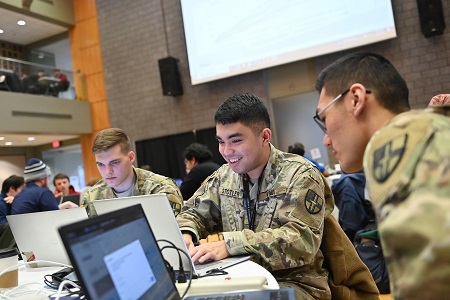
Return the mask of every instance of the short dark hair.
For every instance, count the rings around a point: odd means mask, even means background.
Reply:
[[[3,181],[1,193],[6,194],[8,193],[10,188],[12,187],[16,190],[23,185],[24,185],[25,181],[24,182],[24,177],[13,175],[11,175]]]
[[[53,180],[53,184],[56,186],[57,185],[55,183],[57,179],[67,179],[70,184],[70,179],[68,175],[63,173],[59,173],[55,175]]]
[[[192,143],[183,151],[183,155],[185,159],[190,160],[193,158],[199,163],[209,160],[213,157],[213,155],[210,149],[205,145],[198,143]]]
[[[300,143],[295,143],[294,145],[290,146],[289,145],[288,152],[291,153],[296,154],[302,156],[304,156],[305,152],[304,145]]]
[[[339,59],[321,71],[316,81],[315,88],[320,94],[323,88],[325,88],[326,94],[334,97],[338,95],[355,83],[359,83],[363,85],[374,94],[379,103],[385,108],[390,111],[397,114],[409,110],[410,106],[408,101],[409,93],[407,85],[404,79],[390,62],[384,57],[378,54],[363,52],[357,52],[345,56]]]
[[[224,125],[239,122],[247,126],[251,127],[258,132],[265,128],[270,128],[270,119],[268,111],[266,107],[258,97],[252,94],[245,93],[243,94],[235,94],[224,101],[215,112],[214,119],[216,124],[220,123]]]
[[[123,130],[119,128],[109,128],[101,131],[97,134],[93,142],[92,153],[95,154],[106,151],[116,145],[120,145],[122,153],[127,154],[131,149],[131,143],[129,138]]]

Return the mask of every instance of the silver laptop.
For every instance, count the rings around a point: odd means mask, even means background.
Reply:
[[[153,194],[151,195],[144,195],[131,197],[117,198],[102,200],[97,200],[93,202],[97,214],[101,215],[119,209],[137,204],[141,204],[147,219],[157,240],[165,239],[170,241],[178,248],[184,250],[188,255],[189,253],[183,239],[168,199],[166,194]],[[181,254],[184,269],[187,273],[192,269],[194,278],[208,275],[213,270],[221,270],[249,259],[250,255],[235,257],[231,257],[218,261],[214,261],[202,264],[193,264],[192,260],[186,256]],[[175,270],[179,270],[179,257],[177,251],[167,248],[161,251],[164,257],[171,265]],[[161,249],[170,244],[166,242],[158,242]]]
[[[20,252],[24,261],[29,261],[42,260],[70,265],[70,261],[58,232],[58,228],[63,225],[86,219],[88,218],[85,208],[74,208],[69,209],[49,211],[33,213],[12,215],[8,215],[7,219]],[[31,265],[33,267],[48,266],[52,263],[44,263],[40,263]]]

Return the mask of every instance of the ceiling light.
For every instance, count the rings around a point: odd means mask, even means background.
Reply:
[[[35,139],[35,137],[28,137],[28,141],[34,141]]]
[[[20,20],[16,23],[21,26],[26,25],[26,22],[24,20]]]
[[[6,138],[1,136],[0,139],[0,140],[4,140]]]
[[[3,33],[5,32],[1,29],[0,30],[0,34]]]
[[[5,142],[5,145],[8,146],[12,145],[14,143],[10,142]]]

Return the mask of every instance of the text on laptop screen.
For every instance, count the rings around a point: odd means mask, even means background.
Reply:
[[[89,295],[95,299],[168,299],[168,293],[173,293],[174,287],[161,255],[160,250],[141,208],[138,215],[128,212],[98,222],[103,216],[88,220],[85,224],[89,225],[79,227],[68,232],[65,240],[70,248],[70,255],[76,271],[80,273],[83,285]]]

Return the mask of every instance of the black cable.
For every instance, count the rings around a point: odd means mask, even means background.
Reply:
[[[174,245],[175,244],[168,240],[164,239],[159,239],[161,240],[157,240],[157,242],[165,242],[171,245],[172,246],[165,246],[161,249],[161,253],[164,248],[171,248],[177,250],[178,255],[179,257],[180,269],[180,273],[183,272],[184,283],[185,281],[186,283],[186,275],[185,275],[181,257],[180,252],[184,254],[187,258],[189,260],[191,259],[189,255],[183,250]],[[191,286],[192,281],[193,277],[193,272],[192,268],[190,268],[189,273],[189,280],[186,289],[181,297],[183,299],[187,293]],[[181,280],[180,279],[181,274],[178,275],[178,280]],[[178,284],[182,282],[178,281]]]

